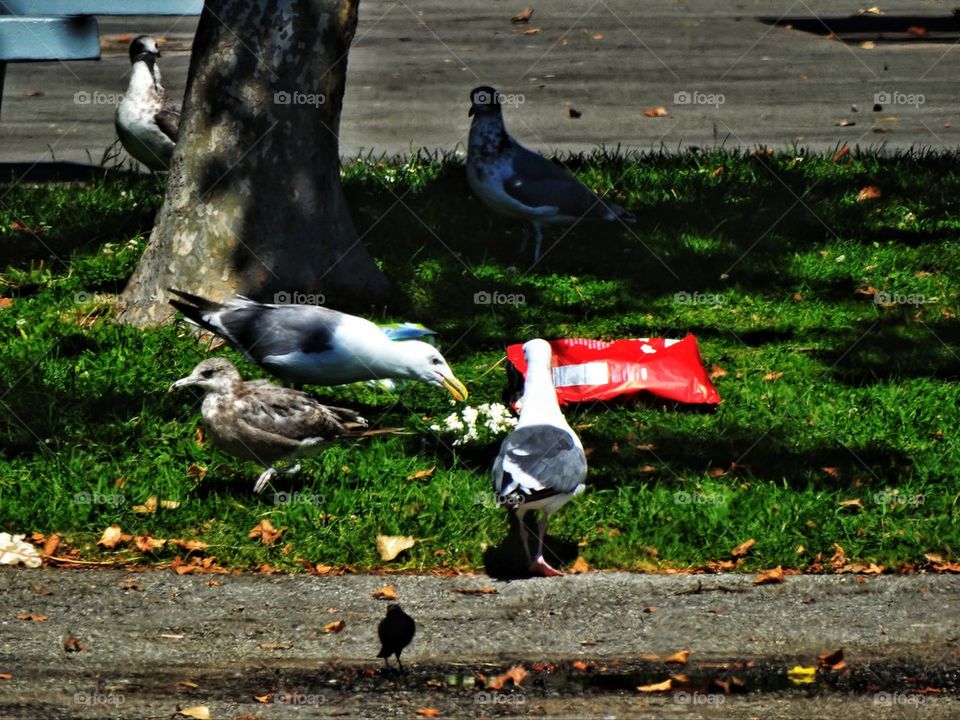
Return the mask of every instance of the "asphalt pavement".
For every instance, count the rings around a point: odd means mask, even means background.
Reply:
[[[0,573],[0,678],[0,718],[169,718],[177,708],[207,705],[213,718],[348,717],[415,717],[419,708],[435,708],[445,717],[532,715],[554,717],[639,717],[649,711],[665,717],[914,717],[956,717],[960,712],[960,578],[953,576],[788,576],[784,584],[756,586],[750,575],[675,576],[608,573],[503,581],[486,577],[210,575],[177,575],[172,571],[3,569]],[[403,656],[408,674],[383,673],[375,629],[388,604],[371,593],[393,583],[400,605],[417,620],[417,634]],[[811,682],[787,676],[791,668],[818,666],[818,656],[842,650],[845,668],[819,671]],[[518,663],[531,673],[517,688],[483,689],[492,679]],[[674,677],[674,690],[650,695],[635,688]],[[689,649],[686,663],[668,657]],[[343,621],[340,632],[323,630]],[[716,681],[733,686],[728,695]]]
[[[817,27],[868,9],[861,0],[742,0],[725,4],[711,0],[582,0],[536,4],[528,23],[510,22],[526,3],[484,0],[362,0],[358,30],[349,58],[348,85],[342,120],[341,151],[344,156],[462,148],[468,129],[468,92],[478,84],[493,84],[511,98],[505,112],[507,125],[520,140],[542,150],[589,150],[600,146],[674,151],[685,147],[806,147],[827,152],[844,144],[902,149],[914,147],[953,148],[960,137],[956,85],[959,32],[926,32],[949,21],[954,6],[941,0],[890,0],[852,24],[854,31],[832,38]],[[182,97],[196,18],[113,18],[101,18],[104,53],[101,62],[16,64],[8,68],[0,125],[0,162],[48,160],[98,161],[115,138],[112,120],[117,96],[125,90],[128,66],[126,43],[133,33],[153,33],[166,39],[161,66],[171,95]],[[907,16],[908,32],[873,32],[870,20]],[[666,109],[666,116],[647,117],[646,110]]]

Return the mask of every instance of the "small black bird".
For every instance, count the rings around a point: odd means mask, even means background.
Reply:
[[[400,656],[401,652],[409,645],[415,635],[416,627],[415,621],[396,604],[390,604],[387,608],[386,617],[379,623],[378,634],[382,647],[377,657],[383,658],[387,668],[389,668],[388,656],[396,655],[400,670],[404,672]]]

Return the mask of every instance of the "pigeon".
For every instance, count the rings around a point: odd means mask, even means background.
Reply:
[[[468,394],[465,386],[457,379],[441,354],[430,344],[419,340],[393,341],[375,324],[365,319],[315,305],[259,303],[239,295],[223,304],[172,288],[170,292],[179,297],[168,301],[191,322],[224,338],[248,359],[286,382],[329,386],[369,380],[394,379],[412,379],[444,388],[457,400],[465,400]]]
[[[256,461],[266,467],[254,485],[254,493],[260,493],[277,472],[272,465],[278,460],[312,455],[329,442],[340,437],[359,437],[368,423],[353,410],[323,405],[301,391],[277,386],[266,380],[243,381],[235,366],[225,358],[215,357],[205,360],[196,366],[190,375],[174,382],[169,388],[170,392],[189,386],[200,387],[205,393],[202,405],[202,413],[207,437],[219,448],[237,457]],[[286,473],[296,472],[300,467],[298,463]]]
[[[541,225],[547,223],[571,223],[587,218],[634,223],[635,216],[621,207],[605,200],[590,190],[565,169],[519,144],[505,129],[498,92],[493,87],[481,86],[471,91],[471,105],[468,115],[473,117],[469,137],[466,169],[468,182],[473,191],[489,208],[503,215],[528,222],[533,229],[535,240],[534,263],[540,259],[542,240]],[[526,235],[519,251],[526,249]]]
[[[169,104],[166,100],[157,59],[160,55],[155,39],[142,34],[132,41],[129,50],[132,65],[130,79],[127,90],[116,111],[115,124],[118,136],[123,146],[131,156],[152,170],[160,171],[169,169],[171,157],[178,138],[181,116],[179,107]]]
[[[517,516],[520,534],[531,572],[545,576],[563,575],[548,564],[543,557],[543,547],[549,516],[586,488],[584,482],[587,472],[586,457],[580,440],[565,420],[560,410],[552,378],[552,349],[546,340],[534,339],[525,343],[523,348],[527,366],[519,420],[515,428],[504,440],[492,468],[491,478],[498,504],[509,507]],[[524,516],[530,510],[540,510],[537,555],[531,556]]]
[[[405,613],[398,604],[390,603],[387,608],[386,617],[378,624],[378,635],[382,646],[377,656],[384,659],[385,667],[390,668],[388,659],[390,655],[395,655],[401,672],[404,672],[400,656],[401,652],[409,645],[415,635],[416,624],[412,617]]]

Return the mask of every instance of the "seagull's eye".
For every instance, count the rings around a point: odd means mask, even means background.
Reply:
[[[442,365],[443,361],[439,358],[435,356],[432,360],[432,364],[436,366]]]
[[[213,376],[214,372],[212,369],[207,369],[201,373],[201,376],[205,378],[209,378]]]

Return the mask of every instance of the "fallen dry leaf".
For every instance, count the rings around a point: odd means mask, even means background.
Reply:
[[[436,468],[435,466],[430,468],[417,471],[407,476],[406,480],[416,480],[431,477],[434,473]]]
[[[99,545],[109,549],[115,548],[119,543],[129,541],[132,536],[124,535],[119,525],[112,525],[104,530],[98,544]]]
[[[42,551],[43,555],[50,556],[54,555],[61,540],[61,536],[55,533],[45,540]]]
[[[819,663],[821,667],[829,667],[835,670],[839,670],[846,666],[844,659],[843,647],[833,651],[829,651],[821,653],[818,656]]]
[[[486,684],[486,689],[491,689],[498,690],[503,688],[507,682],[512,682],[515,686],[519,686],[528,673],[522,665],[518,665],[512,667],[502,674],[489,679]]]
[[[732,549],[731,555],[736,558],[745,557],[750,550],[756,543],[755,539],[751,538]]]
[[[650,693],[669,692],[672,688],[672,680],[668,678],[668,679],[660,683],[656,683],[647,685],[642,685],[635,688],[642,693]]]
[[[580,574],[587,573],[591,570],[589,565],[583,556],[578,556],[569,570],[569,574]]]
[[[839,506],[844,507],[855,508],[861,510],[865,508],[860,498],[854,498],[852,499],[844,500],[839,502]]]
[[[768,382],[779,380],[785,374],[781,371],[773,371],[763,376],[763,381]]]
[[[149,535],[142,535],[134,537],[134,542],[138,550],[142,552],[149,552],[155,549],[162,547],[167,543],[166,539],[162,539],[154,538]]]
[[[511,18],[511,22],[515,24],[523,24],[529,22],[534,12],[534,8],[528,6]]]
[[[728,472],[724,469],[719,467],[714,467],[709,469],[707,473],[708,477],[714,479],[725,476]]]
[[[64,651],[73,653],[85,651],[85,646],[76,637],[71,635],[64,642]]]
[[[665,107],[659,106],[657,107],[649,108],[643,112],[644,116],[651,118],[664,117],[669,115],[669,111]]]
[[[719,378],[726,376],[728,373],[728,371],[722,367],[716,364],[712,364],[710,370],[709,374],[709,378],[713,380]]]
[[[272,642],[259,643],[258,646],[260,649],[267,650],[284,650],[292,648],[293,643],[289,641],[280,643]]]
[[[492,587],[474,587],[472,588],[454,588],[453,591],[462,594],[476,594],[481,595],[498,594],[498,591]]]
[[[604,39],[604,34],[599,32],[593,34],[591,39],[595,41],[600,41]]]
[[[416,540],[411,536],[386,536],[378,535],[376,539],[376,545],[377,551],[383,561],[390,561],[397,557],[401,552],[414,546]]]
[[[438,710],[434,708],[421,708],[416,710],[416,714],[425,717],[429,717],[433,718],[440,717],[440,714]]]
[[[540,28],[534,27],[526,29],[522,33],[522,34],[527,35],[532,35],[537,34],[540,32]]]
[[[833,156],[832,161],[834,164],[844,157],[849,154],[850,150],[849,146],[845,145],[837,151]]]
[[[785,579],[784,572],[781,566],[778,565],[776,568],[769,570],[758,575],[754,582],[755,585],[771,584],[776,583],[783,583]]]
[[[194,706],[194,707],[178,710],[175,714],[179,716],[192,718],[195,720],[210,720],[211,715],[208,706]]]
[[[856,202],[861,202],[878,199],[881,197],[881,190],[875,186],[867,186],[860,189],[856,197]]]
[[[841,570],[847,563],[844,550],[838,543],[834,545],[835,550],[830,562],[832,568],[836,571]]]
[[[322,631],[326,634],[332,634],[341,632],[345,627],[346,624],[344,620],[340,619],[326,624],[322,627]]]
[[[170,539],[167,541],[188,551],[202,551],[208,549],[208,544],[202,541],[196,540]]]
[[[372,597],[375,598],[389,600],[396,600],[398,596],[397,597],[396,587],[391,583],[376,590],[372,593]]]
[[[16,619],[22,620],[26,620],[34,622],[43,622],[49,619],[47,616],[33,613],[23,613],[16,615]]]
[[[248,533],[248,537],[252,539],[259,538],[264,545],[272,545],[280,538],[285,531],[286,527],[277,530],[268,519],[264,519]]]
[[[674,653],[666,658],[663,662],[670,664],[676,664],[683,665],[687,663],[691,652],[688,648]]]
[[[8,297],[0,297],[0,309],[5,309],[10,307],[13,303],[13,299]]]
[[[156,496],[151,496],[141,505],[136,505],[132,508],[135,513],[146,514],[155,513],[158,506],[158,500]]]
[[[845,118],[841,118],[836,124],[837,126],[842,127],[848,127],[855,126],[857,122],[849,120]]]
[[[935,563],[943,563],[943,558],[941,555],[933,553],[925,553],[924,556],[928,561]]]
[[[194,689],[198,689],[200,686],[195,682],[188,680],[178,682],[178,685],[189,688]]]
[[[0,673],[0,680],[7,680],[12,679],[13,675],[9,673]]]
[[[579,671],[585,671],[588,667],[587,663],[580,660],[577,660],[572,663],[572,669]]]

